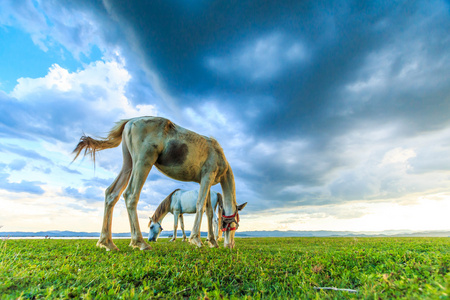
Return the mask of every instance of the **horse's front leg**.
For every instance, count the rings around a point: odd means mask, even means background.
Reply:
[[[175,241],[177,237],[178,220],[178,217],[179,213],[175,211],[173,212],[174,218],[174,225],[173,236],[171,240],[169,241],[171,242]]]
[[[193,228],[189,240],[190,243],[199,247],[203,246],[200,238],[200,229],[202,216],[206,205],[206,200],[209,196],[210,189],[212,181],[213,174],[208,174],[203,176],[201,180],[199,192],[196,207],[196,213]]]
[[[181,229],[182,231],[183,236],[183,240],[181,241],[185,242],[187,240],[184,228],[184,219],[183,214],[180,214],[179,216]]]
[[[208,224],[208,238],[207,238],[209,246],[212,248],[215,247],[217,248],[218,246],[213,230],[213,210],[211,204],[210,195],[208,195],[208,197],[206,201],[206,212]]]

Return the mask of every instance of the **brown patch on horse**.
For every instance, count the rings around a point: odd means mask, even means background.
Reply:
[[[186,159],[189,152],[187,144],[180,142],[176,140],[171,140],[168,144],[167,148],[162,152],[158,158],[157,162],[159,165],[170,166],[182,165]]]
[[[150,222],[149,223],[149,227],[150,225],[152,220],[155,222],[159,222],[160,217],[166,213],[170,210],[171,203],[173,194],[179,190],[181,189],[176,189],[171,193],[160,203],[152,217]]]

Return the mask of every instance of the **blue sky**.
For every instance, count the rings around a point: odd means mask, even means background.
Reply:
[[[249,202],[242,214],[241,230],[384,230],[389,229],[450,230],[447,213],[450,209],[450,62],[450,5],[448,1],[387,2],[311,1],[150,1],[6,1],[0,4],[0,222],[3,231],[73,230],[78,231],[99,231],[103,212],[103,192],[121,169],[121,149],[106,150],[99,154],[95,169],[89,158],[72,163],[72,151],[81,135],[104,136],[119,119],[148,115],[163,116],[184,127],[215,138],[220,142],[235,173],[238,203]],[[197,184],[172,181],[153,169],[143,190],[138,207],[142,230],[160,201],[175,188],[195,189]],[[114,212],[113,232],[127,232],[129,228],[124,202],[120,200]],[[172,220],[167,217],[165,227],[170,228]],[[186,218],[187,227],[191,226],[193,218]]]

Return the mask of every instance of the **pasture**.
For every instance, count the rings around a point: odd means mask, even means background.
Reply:
[[[141,251],[129,248],[130,239],[115,239],[120,252],[108,252],[95,246],[96,240],[0,240],[0,299],[78,298],[87,299],[147,299],[151,298],[242,299],[300,298],[305,299],[380,299],[400,298],[411,299],[448,299],[450,294],[450,238],[236,238],[236,248],[232,250],[221,247],[217,249],[198,248],[180,241],[169,243],[167,238],[151,244],[153,251]],[[347,291],[315,289],[319,287],[332,287],[357,290],[356,294]]]

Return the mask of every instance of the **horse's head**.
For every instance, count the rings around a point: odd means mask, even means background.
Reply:
[[[236,206],[236,208],[234,214],[226,216],[222,207],[221,210],[221,229],[224,233],[224,246],[228,248],[233,249],[235,245],[234,239],[235,233],[239,225],[239,211],[240,211],[246,206],[247,202],[244,203]]]
[[[148,241],[152,242],[156,242],[160,234],[163,229],[161,226],[162,225],[158,222],[154,222],[154,221],[150,216],[150,220],[148,226],[149,226],[149,230]]]

